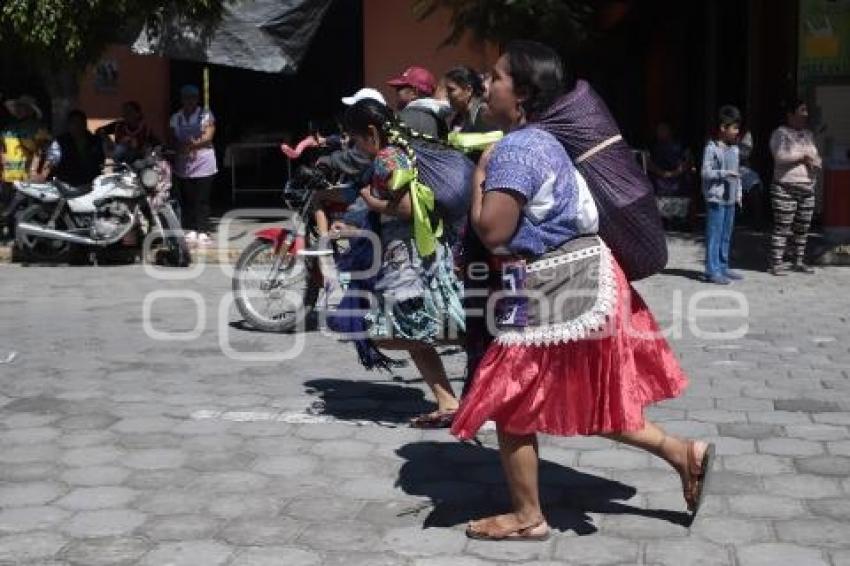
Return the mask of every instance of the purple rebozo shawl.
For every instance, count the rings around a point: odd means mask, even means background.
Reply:
[[[631,148],[620,136],[620,131],[607,106],[586,81],[580,80],[572,91],[562,97],[529,125],[548,131],[560,141],[587,182],[599,212],[599,234],[612,251],[628,279],[632,281],[642,279],[661,271],[667,263],[667,249],[665,237],[651,182],[639,166]]]

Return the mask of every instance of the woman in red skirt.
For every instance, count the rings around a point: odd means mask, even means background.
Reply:
[[[566,76],[562,61],[551,49],[533,42],[512,43],[494,67],[489,92],[489,117],[509,133],[483,157],[473,189],[471,221],[482,242],[493,252],[492,267],[500,271],[502,288],[491,293],[489,318],[496,337],[479,364],[471,387],[456,416],[451,432],[461,439],[471,439],[488,419],[496,422],[501,456],[513,500],[513,512],[472,522],[467,529],[468,537],[489,540],[544,540],[550,533],[539,502],[537,433],[560,435],[599,435],[646,450],[667,461],[681,477],[687,507],[695,514],[700,504],[706,474],[712,465],[713,445],[674,437],[643,417],[645,406],[680,395],[688,381],[645,303],[633,289],[606,245],[595,234],[599,223],[592,197],[562,145],[551,134],[525,124],[573,87],[576,79]]]

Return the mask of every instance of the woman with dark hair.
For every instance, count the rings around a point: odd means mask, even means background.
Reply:
[[[546,46],[529,42],[511,43],[494,67],[488,100],[490,117],[508,134],[482,157],[473,187],[471,222],[484,244],[495,253],[491,265],[501,273],[502,289],[493,293],[496,337],[480,363],[468,394],[463,399],[451,431],[461,439],[471,439],[488,419],[496,422],[501,456],[513,503],[513,512],[469,523],[467,536],[485,540],[544,540],[550,533],[541,509],[538,485],[538,433],[561,435],[599,435],[646,450],[668,462],[680,475],[687,507],[695,513],[700,503],[714,448],[710,444],[674,437],[644,418],[645,406],[680,395],[688,381],[646,304],[630,285],[613,254],[598,236],[583,229],[580,178],[561,142],[532,123],[576,83],[564,71],[559,57]]]
[[[774,160],[774,173],[771,193],[774,216],[774,228],[771,241],[770,273],[779,276],[788,274],[789,267],[784,261],[787,241],[791,237],[794,261],[790,268],[798,272],[811,274],[815,271],[804,263],[806,244],[815,206],[815,195],[814,190],[822,163],[812,131],[808,129],[808,108],[804,100],[794,99],[785,104],[785,124],[774,131],[770,140],[770,147]]]
[[[469,67],[459,66],[446,73],[445,77],[446,95],[455,114],[451,121],[450,126],[452,130],[465,133],[476,132],[486,132],[493,129],[484,121],[485,107],[483,103],[484,89],[484,83],[480,75],[474,70]]]
[[[370,185],[360,192],[371,213],[372,229],[380,236],[381,264],[372,290],[378,305],[366,315],[366,330],[370,339],[382,350],[407,350],[437,400],[437,410],[413,419],[410,425],[420,428],[444,428],[450,426],[458,405],[435,345],[439,342],[453,342],[464,328],[461,300],[462,289],[453,271],[451,250],[441,234],[450,231],[436,217],[435,195],[431,189],[420,182],[416,155],[404,130],[388,107],[374,100],[363,100],[350,107],[344,116],[345,129],[359,151],[374,160]]]

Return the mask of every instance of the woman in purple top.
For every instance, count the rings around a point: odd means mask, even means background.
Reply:
[[[210,210],[210,195],[217,168],[213,139],[215,134],[215,120],[211,112],[199,105],[200,91],[195,85],[184,85],[181,90],[182,108],[172,115],[170,122],[170,130],[171,140],[178,152],[173,173],[175,177],[174,189],[182,210],[183,228],[187,230],[186,239],[192,245],[208,246],[211,242],[209,235],[208,221]]]
[[[549,107],[570,88],[560,58],[548,47],[532,42],[511,43],[494,68],[488,98],[490,117],[509,134],[483,156],[473,187],[471,223],[484,245],[495,252],[490,266],[500,271],[501,289],[491,292],[495,338],[481,361],[451,430],[460,439],[471,439],[488,419],[496,422],[502,463],[510,488],[513,512],[472,522],[467,528],[468,537],[486,540],[544,540],[550,533],[539,500],[537,434],[572,435],[600,435],[647,450],[668,462],[680,476],[688,508],[695,513],[700,503],[706,473],[710,468],[713,449],[709,444],[671,436],[642,415],[646,405],[680,395],[688,381],[643,299],[632,288],[610,250],[584,221],[581,179],[562,144],[550,134],[530,124],[534,117]]]

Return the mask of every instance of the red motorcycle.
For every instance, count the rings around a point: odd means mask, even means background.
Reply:
[[[286,207],[297,212],[289,226],[263,229],[257,232],[254,240],[241,254],[236,264],[232,284],[236,307],[248,325],[258,330],[273,332],[291,331],[303,322],[315,308],[320,291],[324,286],[324,279],[319,265],[321,256],[333,256],[336,243],[329,249],[314,249],[320,240],[313,211],[320,193],[327,197],[329,191],[344,192],[352,189],[348,186],[339,184],[329,179],[327,174],[315,167],[301,167],[287,183],[283,196]]]

